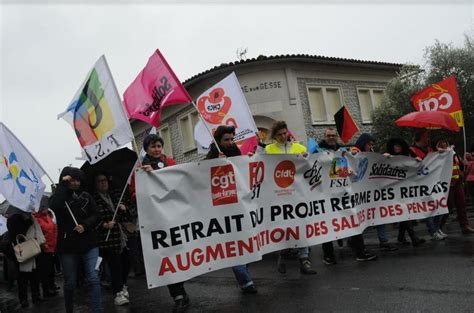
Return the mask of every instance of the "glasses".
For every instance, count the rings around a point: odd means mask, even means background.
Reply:
[[[106,179],[101,179],[97,180],[97,183],[108,182],[108,180]]]

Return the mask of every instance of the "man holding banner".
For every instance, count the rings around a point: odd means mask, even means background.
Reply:
[[[235,128],[232,126],[228,126],[220,125],[214,133],[214,137],[215,141],[219,146],[219,150],[218,150],[215,143],[212,143],[207,154],[206,159],[210,159],[230,157],[242,155],[238,147],[234,142]],[[252,294],[257,293],[257,289],[255,287],[251,277],[248,269],[248,265],[239,265],[231,267],[239,284],[244,294]]]
[[[265,150],[267,154],[299,154],[305,157],[308,155],[307,152],[306,147],[296,142],[289,142],[288,128],[285,121],[277,121],[272,125],[271,132],[271,138],[277,142],[266,146]],[[309,247],[298,248],[298,258],[300,262],[300,273],[312,275],[318,273],[313,268],[309,256]],[[281,252],[278,261],[278,271],[281,273],[286,273],[286,266],[283,262]]]

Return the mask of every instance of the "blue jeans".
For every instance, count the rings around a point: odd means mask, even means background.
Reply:
[[[245,288],[251,285],[253,285],[253,282],[251,278],[250,273],[248,269],[248,265],[239,265],[237,266],[233,266],[232,269],[237,280],[241,288]]]
[[[84,273],[89,286],[90,294],[90,302],[91,308],[90,312],[97,313],[102,312],[101,305],[101,296],[100,281],[98,275],[98,271],[95,270],[96,263],[99,255],[99,248],[93,248],[82,254],[61,254],[60,257],[64,278],[64,293],[66,312],[71,313],[73,312],[74,298],[74,291],[76,287],[77,279],[77,274],[81,260],[84,266]]]
[[[441,214],[443,215],[439,215],[432,217],[430,217],[426,219],[426,223],[428,230],[429,234],[432,236],[441,229],[443,224],[445,223],[448,216],[448,214]]]
[[[376,226],[377,233],[378,237],[380,243],[385,243],[389,241],[385,226],[385,224],[380,225]]]
[[[298,248],[298,258],[301,259],[309,258],[309,247],[301,247],[303,248]]]

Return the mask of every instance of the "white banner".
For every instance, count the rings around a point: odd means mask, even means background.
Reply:
[[[440,153],[431,153],[422,163],[407,157],[386,158],[376,153],[362,153],[355,155],[340,153],[327,153],[315,154],[307,159],[294,155],[256,155],[250,158],[245,156],[178,165],[149,173],[138,171],[137,176],[137,194],[141,235],[148,283],[149,288],[180,282],[205,273],[219,269],[260,260],[264,254],[287,248],[311,246],[362,233],[369,226],[422,218],[447,213],[447,199],[452,171],[452,152]]]
[[[85,159],[91,164],[96,163],[117,149],[133,140],[133,133],[123,107],[122,103],[106,61],[105,56],[101,56],[87,76],[86,80],[80,87],[66,111],[58,115],[58,118],[62,118],[68,122],[73,128],[80,143]]]
[[[0,122],[0,192],[7,200],[10,204],[18,208],[30,213],[33,209],[38,210],[45,186],[41,179],[45,174],[44,170],[28,150],[4,124]]]
[[[257,128],[245,97],[242,91],[238,80],[234,72],[232,73],[199,96],[196,102],[197,107],[201,116],[205,120],[208,127],[212,133],[219,125],[233,125],[236,129],[234,140],[239,146],[246,140],[256,136]],[[210,143],[211,145],[212,139],[201,119],[195,126],[195,138],[198,148],[198,153],[207,153]]]

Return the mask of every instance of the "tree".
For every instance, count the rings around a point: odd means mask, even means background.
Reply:
[[[401,137],[411,143],[415,129],[395,126],[394,121],[400,117],[415,110],[410,101],[411,96],[421,89],[431,84],[442,80],[451,75],[456,75],[458,88],[465,121],[468,152],[474,143],[474,134],[472,127],[474,120],[474,46],[473,37],[466,35],[463,47],[455,47],[451,44],[447,44],[436,41],[434,45],[426,48],[424,56],[425,63],[423,67],[412,65],[403,66],[397,77],[391,80],[386,89],[384,98],[380,106],[373,112],[374,134],[379,142],[387,142],[390,137]],[[447,137],[453,141],[461,153],[463,146],[462,133],[456,134],[440,131],[433,131],[433,139]],[[381,151],[386,148],[378,146]]]

